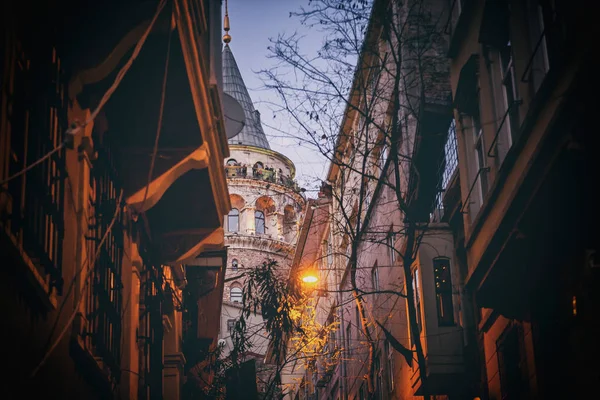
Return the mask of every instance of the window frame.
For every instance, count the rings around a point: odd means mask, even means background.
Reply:
[[[395,248],[396,236],[395,232],[393,231],[393,227],[391,227],[388,233],[388,236],[386,242],[387,242],[388,250],[388,255],[390,262],[391,265],[395,265],[396,259],[397,261]]]
[[[519,117],[518,108],[513,105],[519,101],[519,85],[516,74],[513,50],[510,39],[505,46],[499,50],[498,54],[499,58],[500,80],[502,88],[502,93],[504,112],[508,112],[507,118],[509,118],[507,127],[509,132],[506,136],[507,142],[507,148],[511,148],[518,132],[519,124]]]
[[[230,335],[231,335],[235,327],[236,319],[234,318],[232,319],[227,319],[227,330]]]
[[[390,344],[388,340],[384,340],[384,350],[386,354],[387,363],[386,364],[387,372],[388,392],[394,392],[394,359],[393,357],[394,353],[394,349]]]
[[[436,296],[436,305],[438,322],[438,326],[455,326],[456,322],[454,314],[454,307],[452,281],[452,269],[450,263],[450,258],[446,257],[437,257],[432,260],[434,280],[434,284]],[[447,276],[442,277],[440,271],[438,274],[438,268],[443,266],[444,262],[446,264],[444,268],[447,268]]]
[[[373,291],[376,292],[380,290],[379,274],[378,267],[377,263],[375,263],[371,271],[371,278],[373,287]]]
[[[419,279],[420,275],[419,267],[413,268],[413,277],[412,281],[413,287],[413,292],[415,303],[416,316],[418,328],[420,334],[422,331],[422,323],[421,300],[421,283]]]
[[[266,232],[266,222],[265,213],[261,210],[255,210],[254,216],[255,228],[255,233],[258,234],[265,234]],[[261,225],[258,224],[257,221],[262,221]],[[263,227],[262,228],[259,232],[259,226]]]
[[[243,291],[241,287],[235,286],[233,286],[230,288],[229,299],[232,303],[242,303],[243,293]],[[239,301],[234,300],[233,297],[234,291],[235,289],[235,297],[237,298],[239,295]]]
[[[227,217],[227,231],[230,232],[239,232],[240,224],[239,225],[240,217],[240,213],[239,209],[235,208],[232,208],[228,214]],[[231,229],[231,223],[233,217],[235,219],[236,229],[234,230]]]

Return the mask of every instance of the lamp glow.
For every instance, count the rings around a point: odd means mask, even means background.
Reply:
[[[309,275],[304,276],[302,279],[303,282],[308,283],[314,283],[318,281],[318,279],[316,276],[312,275],[309,274]]]

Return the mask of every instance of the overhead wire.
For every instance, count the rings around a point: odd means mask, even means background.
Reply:
[[[154,15],[147,28],[137,43],[132,54],[126,63],[120,70],[110,88],[107,90],[94,110],[83,124],[73,126],[67,130],[67,134],[73,135],[79,133],[81,129],[93,122],[101,110],[119,86],[132,64],[139,54],[146,40],[153,28],[167,1],[168,0],[161,0],[158,5]],[[53,343],[46,351],[40,362],[32,372],[30,377],[33,378],[44,364],[65,335],[73,321],[79,311],[79,307],[84,297],[83,295],[78,299],[73,312],[60,333]],[[99,252],[112,229],[121,209],[121,205],[123,197],[123,190],[121,190],[116,206],[115,214],[95,252],[95,257],[88,267],[88,272],[84,279],[84,291],[88,284],[95,267]],[[66,142],[63,143],[44,156],[21,171],[1,182],[3,184],[22,175],[42,162],[50,157],[65,146]],[[169,26],[169,34],[165,72],[165,76],[163,80],[161,99],[161,111],[159,117],[159,125],[157,129],[157,137],[160,132],[160,128],[162,124],[162,111],[164,108],[164,95],[166,84],[166,75],[168,68],[168,63],[172,31]],[[81,267],[77,272],[69,289],[71,289],[75,281],[83,270],[86,263],[85,259]],[[155,146],[153,158],[153,164],[155,159],[157,150],[156,142],[158,142],[158,137],[155,141]],[[62,311],[66,302],[68,295],[64,299],[59,310]],[[49,343],[57,325],[55,322],[49,339]],[[149,185],[149,181],[146,187],[146,191]]]
[[[83,281],[84,284],[82,292],[86,290],[90,279],[95,269],[95,265],[101,250],[119,215],[122,208],[121,206],[123,197],[123,190],[121,190],[116,206],[116,209],[113,217],[94,253],[94,258],[90,264],[89,263],[88,271]],[[50,347],[46,352],[36,367],[31,373],[30,378],[34,378],[40,368],[44,365],[48,358],[60,342],[68,330],[70,326],[79,312],[79,308],[85,296],[80,296],[75,305],[73,312],[66,323],[63,329]]]
[[[166,91],[171,47],[172,35],[171,21],[174,15],[174,7],[171,13],[171,19],[169,22],[169,30],[168,39],[163,77],[157,125],[150,166],[148,173],[147,182],[141,207],[143,210],[147,197],[153,173],[158,150],[158,146],[163,122],[164,109],[166,96]]]
[[[115,91],[130,68],[133,62],[139,54],[144,44],[167,1],[168,0],[161,0],[154,15],[147,28],[137,43],[132,54],[126,63],[119,71],[113,83],[105,93],[96,107],[87,120],[80,124],[74,124],[64,132],[68,136],[62,143],[40,158],[20,171],[8,177],[0,182],[0,186],[5,184],[14,179],[18,178],[46,160],[66,146],[73,136],[77,134],[85,127],[95,120],[99,113]]]
[[[31,164],[27,166],[18,172],[8,177],[0,182],[0,186],[1,186],[23,175],[32,169],[46,160],[66,146],[67,142],[66,140],[49,152]]]

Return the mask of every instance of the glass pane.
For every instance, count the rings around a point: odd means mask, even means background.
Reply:
[[[239,229],[239,211],[236,209],[232,209],[229,214],[228,217],[228,231],[231,232],[237,232]]]
[[[264,214],[260,211],[256,211],[255,214],[255,230],[257,234],[264,234],[265,232],[265,221]]]

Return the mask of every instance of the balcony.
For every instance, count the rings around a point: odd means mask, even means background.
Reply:
[[[0,189],[0,224],[10,246],[6,248],[29,267],[28,275],[38,282],[39,293],[54,293],[61,294],[63,285],[62,270],[62,256],[64,229],[63,221],[66,171],[65,173],[65,150],[53,151],[64,143],[67,120],[67,100],[65,94],[65,75],[61,68],[61,61],[55,48],[38,48],[22,38],[15,38],[7,41],[10,57],[5,61],[15,67],[3,89],[6,93],[7,102],[2,101],[1,107],[6,114],[6,129],[2,133],[2,143],[0,150],[0,180],[7,180]],[[23,174],[18,175],[24,168],[38,160],[42,160],[39,165]],[[52,151],[51,156],[43,157]]]
[[[446,223],[429,223],[427,232],[419,248],[417,256],[420,274],[421,300],[421,305],[423,313],[421,339],[427,366],[428,384],[428,390],[430,394],[441,395],[451,395],[457,388],[456,382],[462,382],[465,369],[463,350],[463,329],[460,322],[458,302],[460,289],[457,267],[454,261],[453,250],[454,246],[452,232]],[[418,367],[410,378],[415,397],[423,394]]]
[[[236,179],[234,178],[249,179],[263,181],[280,185],[290,189],[297,193],[304,192],[304,189],[299,187],[296,181],[289,176],[286,176],[274,170],[262,168],[250,168],[240,165],[226,165],[225,170],[227,179]]]

